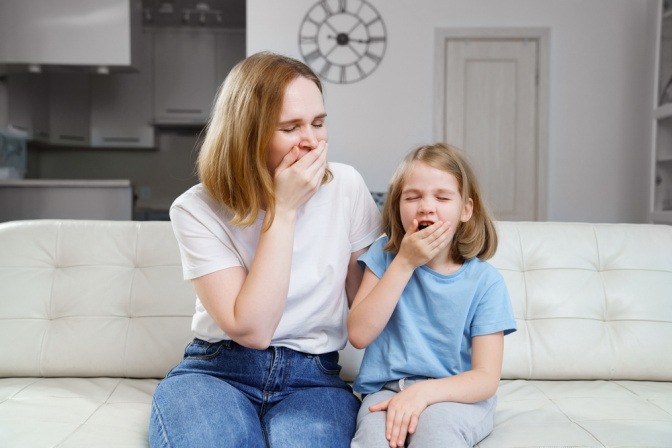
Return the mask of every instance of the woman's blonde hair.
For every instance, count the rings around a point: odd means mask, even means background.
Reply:
[[[460,263],[475,257],[486,260],[492,257],[496,252],[498,240],[493,221],[483,201],[474,171],[463,154],[456,147],[443,143],[437,143],[419,147],[409,153],[400,164],[392,178],[383,210],[383,220],[384,230],[390,239],[385,247],[386,251],[398,252],[403,238],[406,232],[401,222],[400,209],[400,200],[405,181],[415,162],[421,162],[452,175],[456,178],[463,203],[471,199],[473,203],[473,210],[471,218],[466,222],[459,222],[451,245],[450,256],[454,262]]]
[[[274,217],[275,203],[273,179],[267,167],[268,148],[277,126],[287,85],[299,76],[313,81],[322,94],[322,85],[318,76],[305,64],[295,59],[270,52],[261,52],[250,56],[237,64],[230,72],[220,87],[217,94],[197,161],[198,176],[205,188],[217,201],[230,209],[233,214],[231,221],[233,225],[248,226],[255,222],[261,209],[265,208],[272,219],[266,223],[267,228]],[[331,181],[332,173],[327,169],[322,184]]]

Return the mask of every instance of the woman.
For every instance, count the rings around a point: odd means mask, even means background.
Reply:
[[[198,297],[192,327],[195,338],[186,349],[183,361],[159,384],[154,396],[150,429],[151,446],[221,447],[348,447],[353,436],[359,401],[339,376],[338,351],[346,344],[346,316],[363,274],[356,260],[380,233],[380,214],[361,176],[350,166],[327,162],[328,149],[326,119],[320,79],[305,63],[266,51],[246,58],[231,71],[218,94],[198,160],[200,183],[181,195],[172,205],[170,216],[181,251],[184,277],[191,280]]]

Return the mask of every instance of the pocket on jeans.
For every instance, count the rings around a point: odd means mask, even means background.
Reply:
[[[327,353],[318,355],[313,355],[313,359],[318,367],[323,373],[331,375],[337,375],[341,372],[341,367],[338,362],[339,358],[338,352],[331,352]]]
[[[226,340],[213,343],[209,343],[209,342],[196,338],[186,347],[184,357],[186,359],[201,359],[199,360],[210,359],[216,357],[222,349],[224,347],[228,347],[229,341]]]

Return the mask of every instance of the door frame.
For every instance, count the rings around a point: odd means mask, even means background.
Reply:
[[[549,128],[548,120],[549,114],[549,71],[550,49],[550,28],[437,28],[435,32],[434,79],[434,111],[433,132],[435,141],[443,140],[443,125],[445,116],[444,103],[445,92],[446,40],[487,40],[528,39],[537,41],[538,55],[536,120],[537,132],[536,138],[537,154],[537,189],[536,220],[541,221],[547,220],[548,214],[548,162]]]

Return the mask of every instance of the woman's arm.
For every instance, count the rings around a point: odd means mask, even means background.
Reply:
[[[254,259],[247,273],[243,267],[229,268],[196,278],[192,282],[202,304],[215,321],[233,340],[246,347],[263,350],[268,347],[284,312],[288,291],[293,252],[294,234],[297,211],[315,192],[320,185],[326,166],[327,143],[323,142],[317,148],[298,160],[298,150],[291,150],[276,169],[274,178],[276,202],[274,218],[269,228],[261,233]],[[271,217],[266,213],[262,229]]]
[[[504,336],[502,332],[474,337],[472,341],[472,369],[452,377],[422,381],[411,385],[391,398],[368,408],[371,412],[387,410],[386,425],[386,436],[390,442],[391,447],[403,446],[407,434],[413,434],[416,430],[419,417],[426,407],[432,404],[443,402],[473,403],[488,399],[496,393],[500,379],[503,356]]]
[[[361,284],[364,272],[357,262],[358,258],[368,250],[368,246],[351,254],[348,266],[345,285],[347,298],[348,298],[348,306],[351,307]]]
[[[201,302],[206,310],[231,339],[246,347],[257,349],[264,349],[268,347],[284,310],[288,289],[293,245],[294,221],[290,218],[277,213],[271,228],[261,234],[256,254],[248,272],[242,267],[232,267],[194,279],[192,283]]]

